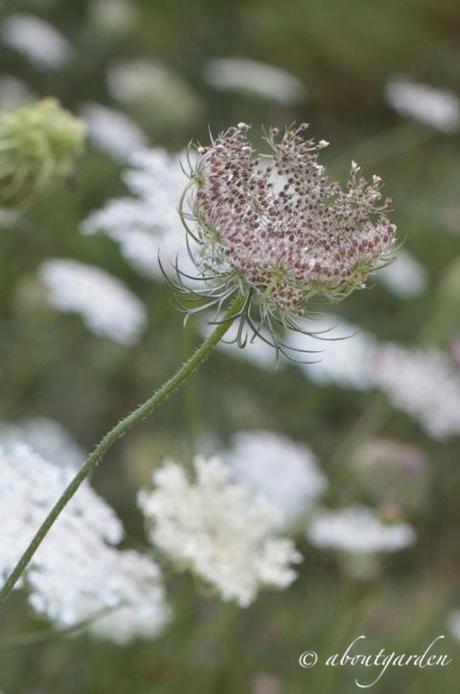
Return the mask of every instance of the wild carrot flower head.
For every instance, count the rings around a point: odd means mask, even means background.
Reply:
[[[249,126],[242,123],[224,132],[208,146],[198,148],[200,156],[181,201],[181,217],[189,233],[198,245],[193,251],[196,266],[205,286],[204,292],[220,306],[228,298],[239,291],[247,298],[243,319],[257,334],[260,325],[265,325],[273,335],[273,322],[279,321],[286,327],[298,329],[295,317],[306,315],[313,297],[339,301],[363,285],[369,274],[389,262],[394,244],[396,228],[385,215],[391,203],[381,197],[381,178],[374,175],[369,183],[361,176],[359,167],[353,162],[345,189],[327,178],[324,165],[319,163],[319,153],[329,143],[302,138],[307,124],[289,128],[281,135],[275,127],[270,129],[265,138],[270,150],[270,154],[258,154],[248,139]]]

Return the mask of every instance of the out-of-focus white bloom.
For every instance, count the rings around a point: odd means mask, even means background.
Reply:
[[[447,622],[447,626],[449,630],[453,637],[460,641],[460,610],[454,610],[449,616]]]
[[[437,88],[413,81],[409,78],[394,78],[388,82],[385,89],[386,99],[390,106],[400,113],[411,117],[435,129],[448,134],[455,132],[460,128],[460,98],[450,90]]]
[[[306,90],[301,80],[282,68],[245,58],[234,57],[232,58],[216,58],[208,61],[204,71],[204,76],[207,83],[216,88],[224,90],[232,90],[248,92],[288,105],[302,101],[306,95]]]
[[[81,115],[87,124],[89,137],[97,147],[117,159],[124,161],[128,159],[134,151],[147,146],[147,137],[143,132],[127,115],[122,112],[111,109],[96,103],[88,103],[81,108]]]
[[[136,151],[130,158],[131,168],[124,173],[123,179],[134,196],[111,200],[102,209],[91,214],[82,227],[82,233],[90,234],[101,231],[120,244],[121,252],[138,271],[147,276],[160,277],[161,273],[157,255],[167,269],[178,258],[180,267],[185,273],[193,267],[187,251],[186,238],[177,210],[178,201],[182,191],[184,175],[181,168],[181,159],[186,159],[184,154],[171,154],[160,148]]]
[[[276,361],[276,354],[272,346],[260,339],[248,342],[243,350],[240,348],[235,341],[238,329],[238,325],[235,321],[230,327],[225,336],[218,344],[217,349],[226,353],[233,357],[243,360],[258,368],[273,371]],[[199,326],[202,336],[207,338],[213,329],[213,325],[204,321]],[[268,335],[264,336],[268,339]]]
[[[64,464],[70,467],[77,468],[85,461],[86,454],[74,440],[63,426],[57,422],[46,418],[36,418],[13,423],[0,422],[0,445],[6,450],[22,442],[27,445],[36,453],[48,461],[58,465]]]
[[[395,261],[383,268],[376,276],[381,283],[392,293],[398,297],[405,299],[410,299],[418,296],[424,292],[427,287],[428,281],[428,274],[424,266],[411,254],[407,251],[401,249],[396,256]]]
[[[460,432],[460,377],[446,355],[439,351],[433,350],[411,351],[396,345],[388,344],[380,349],[375,364],[375,384],[383,390],[394,406],[402,410],[419,421],[428,434],[435,438],[442,440]]]
[[[127,33],[136,25],[138,18],[138,11],[134,4],[128,0],[93,0],[89,7],[90,19],[97,30],[109,35],[118,35]]]
[[[317,514],[313,519],[307,530],[307,539],[314,545],[318,547],[335,549],[346,553],[369,554],[384,552],[394,552],[411,546],[416,541],[416,536],[412,527],[405,523],[384,524],[373,510],[360,506],[353,506],[339,511],[323,511]]]
[[[164,601],[164,591],[160,581],[159,569],[153,561],[133,551],[119,551],[114,547],[123,537],[122,525],[112,509],[84,482],[48,534],[32,559],[25,576],[32,607],[59,626],[71,626],[94,617],[107,608],[111,612],[87,627],[96,634],[120,642],[139,637],[156,635],[168,618],[169,610]],[[74,475],[73,469],[65,465],[55,465],[37,455],[27,446],[20,445],[0,453],[0,521],[2,529],[0,540],[0,576],[4,579],[14,566],[48,512]]]
[[[301,333],[290,331],[288,335],[288,346],[292,349],[305,349],[309,348],[321,350],[318,354],[306,354],[298,353],[298,359],[313,362],[298,364],[308,379],[318,384],[333,384],[341,387],[362,390],[367,390],[373,386],[373,374],[375,353],[377,344],[374,338],[362,328],[349,324],[336,316],[328,315],[320,319],[298,322],[304,329],[317,334],[321,341],[313,340],[308,343],[308,339]]]
[[[74,51],[68,40],[54,27],[47,22],[33,15],[27,14],[16,14],[8,17],[0,26],[0,36],[4,43],[24,55],[32,62],[44,69],[51,70],[57,69],[65,65],[73,57]]]
[[[134,107],[136,113],[152,120],[154,126],[169,124],[182,125],[196,118],[201,108],[200,102],[188,84],[178,75],[168,67],[156,61],[143,59],[119,63],[110,67],[107,74],[108,90],[113,98],[129,107]]]
[[[225,455],[224,459],[237,481],[266,496],[281,513],[283,522],[293,521],[301,514],[307,512],[327,486],[326,478],[319,468],[316,457],[306,445],[297,443],[284,436],[267,431],[243,431],[233,437],[229,451]]]
[[[279,515],[276,509],[263,498],[254,498],[248,489],[231,481],[228,468],[218,459],[207,460],[199,458],[194,461],[195,479],[190,482],[181,466],[171,462],[165,463],[154,475],[155,490],[142,491],[139,496],[139,504],[150,526],[150,540],[178,565],[188,568],[215,588],[224,600],[235,600],[243,607],[251,603],[262,586],[283,588],[291,584],[297,575],[290,565],[302,560],[290,540],[277,538],[273,534],[279,522]]]
[[[88,328],[96,335],[109,338],[118,343],[125,345],[130,345],[136,342],[146,323],[146,314],[145,307],[135,295],[120,281],[99,268],[68,259],[52,259],[43,263],[40,269],[40,277],[47,290],[50,303],[59,311],[76,313],[80,315]]]
[[[13,110],[34,100],[34,95],[27,85],[23,82],[15,77],[8,75],[0,76],[0,110]]]

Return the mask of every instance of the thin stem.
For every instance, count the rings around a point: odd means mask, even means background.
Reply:
[[[0,593],[0,604],[6,599],[25,570],[36,551],[58,517],[88,475],[98,464],[111,447],[133,426],[148,416],[181,385],[187,378],[208,356],[220,341],[230,327],[234,318],[239,314],[244,302],[244,298],[238,295],[228,310],[224,319],[201,345],[170,379],[163,384],[153,395],[122,420],[110,431],[105,435],[93,451],[52,508],[6,581]]]

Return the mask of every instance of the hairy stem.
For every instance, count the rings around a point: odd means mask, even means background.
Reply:
[[[202,344],[171,378],[167,381],[148,399],[122,420],[110,431],[103,437],[52,508],[7,579],[0,593],[0,604],[6,599],[24,572],[27,566],[43,540],[60,514],[86,478],[90,474],[113,445],[133,426],[149,415],[181,385],[185,382],[187,378],[208,356],[226,333],[235,318],[239,314],[244,303],[243,297],[238,296],[228,310],[224,318]]]

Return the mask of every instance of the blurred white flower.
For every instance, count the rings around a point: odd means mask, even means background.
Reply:
[[[0,422],[0,444],[5,451],[21,442],[28,445],[34,452],[48,461],[58,465],[64,464],[74,468],[79,468],[86,458],[86,454],[74,440],[63,426],[57,422],[46,418],[36,418],[12,423]]]
[[[217,89],[249,92],[288,105],[298,103],[306,97],[306,89],[301,80],[282,68],[245,58],[234,57],[232,58],[216,58],[208,61],[204,70],[204,75],[206,82]]]
[[[382,389],[395,407],[402,410],[419,421],[428,434],[437,439],[441,440],[460,433],[460,376],[446,355],[433,349],[413,351],[389,343],[379,350],[375,365],[375,384]]]
[[[188,568],[215,588],[224,600],[235,600],[243,607],[249,605],[263,586],[283,588],[291,584],[297,575],[290,565],[302,560],[290,540],[275,537],[274,532],[279,523],[279,513],[263,498],[254,498],[247,488],[231,482],[228,467],[216,458],[208,460],[197,458],[194,463],[195,478],[190,482],[181,466],[171,462],[166,463],[152,476],[156,487],[151,491],[142,491],[139,495],[139,505],[149,524],[149,536],[152,544],[158,547],[174,562],[183,567]]]
[[[388,290],[396,296],[403,299],[410,299],[419,296],[426,290],[428,283],[428,274],[424,266],[410,253],[404,250],[400,250],[397,254],[395,260],[377,273],[376,277]]]
[[[138,10],[134,4],[128,0],[93,0],[89,7],[90,17],[91,22],[98,31],[103,32],[108,35],[118,35],[127,33],[135,26],[139,18]]]
[[[99,148],[113,157],[122,161],[128,160],[133,151],[145,147],[147,143],[147,138],[143,131],[124,113],[106,107],[96,103],[87,103],[81,109],[81,115],[87,125],[90,140]]]
[[[372,509],[357,505],[336,511],[328,511],[324,510],[314,516],[307,530],[307,539],[316,547],[335,549],[346,553],[369,554],[384,552],[394,552],[411,546],[416,541],[416,536],[412,527],[405,523],[385,524]]]
[[[321,341],[316,338],[309,342],[306,336],[297,332],[289,331],[288,338],[288,346],[292,349],[305,349],[310,348],[318,350],[317,354],[292,353],[299,359],[299,366],[306,375],[308,379],[318,384],[331,384],[346,388],[365,390],[372,388],[373,383],[374,360],[377,343],[373,336],[361,327],[352,325],[333,315],[327,315],[313,320],[297,321],[304,329],[317,334]],[[309,361],[312,363],[301,363]]]
[[[449,616],[447,622],[447,626],[450,632],[453,637],[460,641],[460,610],[454,610]]]
[[[160,147],[148,150],[139,150],[130,157],[131,168],[124,172],[123,179],[134,196],[110,200],[102,209],[91,214],[82,226],[82,233],[91,234],[100,231],[105,233],[120,245],[121,252],[132,265],[141,273],[150,277],[162,277],[158,257],[167,269],[179,259],[179,264],[184,273],[194,269],[187,250],[186,235],[179,218],[177,206],[183,188],[184,176],[181,167],[181,160],[185,160],[185,153],[171,154]]]
[[[134,107],[136,113],[141,117],[149,118],[154,126],[172,125],[181,126],[196,118],[201,108],[200,101],[187,83],[177,74],[173,70],[157,61],[144,59],[138,59],[132,61],[120,62],[109,67],[107,74],[107,81],[108,89],[112,97],[128,107]]]
[[[308,511],[327,486],[326,478],[319,468],[317,459],[309,447],[303,444],[296,443],[284,436],[267,431],[256,430],[239,432],[232,439],[230,448],[224,455],[224,460],[229,466],[231,472],[238,482],[265,496],[280,512],[283,523],[294,521],[299,515]]]
[[[460,128],[460,100],[458,96],[448,89],[436,88],[402,77],[389,80],[385,89],[386,99],[390,106],[400,113],[411,117],[435,129],[448,134],[455,132]]]
[[[26,84],[15,77],[8,75],[4,75],[0,77],[0,110],[3,111],[13,110],[34,100],[35,96]]]
[[[41,280],[48,291],[48,298],[52,306],[60,311],[80,314],[88,329],[96,335],[109,338],[120,344],[131,345],[137,341],[146,323],[146,310],[140,300],[120,281],[99,268],[68,259],[51,259],[42,264],[39,272]]]
[[[46,70],[53,70],[64,66],[73,56],[74,52],[70,43],[57,29],[47,22],[33,15],[27,14],[14,14],[5,19],[0,26],[0,37],[5,44],[27,57],[31,62]]]
[[[238,325],[235,321],[230,327],[222,341],[217,345],[217,349],[226,353],[235,358],[243,360],[260,369],[266,369],[272,372],[276,362],[276,353],[272,346],[260,339],[248,342],[242,350],[235,341],[238,329]],[[213,324],[202,321],[198,326],[203,337],[209,336],[213,329]]]
[[[131,638],[156,635],[168,618],[169,609],[166,605],[158,567],[153,561],[133,551],[120,551],[111,546],[119,543],[123,535],[122,525],[112,509],[84,482],[48,534],[34,556],[26,572],[26,583],[32,607],[60,627],[72,626],[93,618],[105,609],[113,610],[99,621],[93,621],[88,628],[96,634],[121,643]],[[48,512],[75,473],[71,467],[64,465],[55,465],[37,455],[28,446],[18,445],[5,452],[0,449],[0,521],[2,529],[0,540],[0,576],[5,578],[14,566]],[[127,620],[116,618],[118,606]]]

